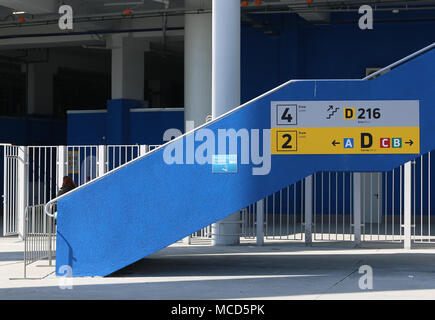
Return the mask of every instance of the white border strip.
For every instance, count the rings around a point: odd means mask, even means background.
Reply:
[[[408,56],[393,63],[388,66],[381,69],[376,72],[371,74],[363,79],[364,80],[368,80],[388,70],[388,69],[392,69],[416,57],[434,48],[435,48],[435,42],[430,45]]]
[[[134,108],[130,109],[130,112],[136,113],[145,112],[177,112],[184,111],[184,108]]]
[[[103,113],[107,113],[107,109],[99,109],[97,110],[67,110],[67,114],[88,114]]]
[[[184,111],[184,108],[131,108],[129,111],[133,113],[152,112],[179,112]],[[67,110],[67,114],[90,114],[107,113],[107,109],[97,109],[93,110]]]

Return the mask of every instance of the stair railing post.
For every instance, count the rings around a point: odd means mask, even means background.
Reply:
[[[28,204],[27,198],[28,176],[28,146],[19,146],[18,149],[17,182],[17,232],[20,239],[23,240],[25,236],[25,211]]]
[[[304,179],[305,185],[305,207],[305,242],[306,246],[311,246],[312,244],[312,226],[313,204],[312,202],[313,198],[313,175],[310,175]]]
[[[356,247],[360,246],[361,244],[361,208],[362,210],[361,201],[361,173],[357,172],[356,172],[354,173],[353,174],[353,214],[354,238],[354,242]]]
[[[256,234],[257,246],[263,246],[264,244],[264,209],[265,211],[264,202],[264,198],[256,203],[257,208],[256,227]]]
[[[403,190],[404,194],[403,193],[404,201],[403,203],[404,207],[404,250],[411,250],[411,197],[412,187],[411,189],[412,179],[411,168],[412,162],[408,162],[404,164],[404,186]]]

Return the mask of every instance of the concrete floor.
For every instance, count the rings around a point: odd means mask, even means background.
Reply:
[[[16,238],[0,238],[0,299],[178,299],[191,299],[195,300],[208,299],[435,299],[435,248],[414,249],[408,253],[395,244],[366,243],[362,249],[353,249],[350,243],[315,243],[313,247],[308,248],[300,243],[292,243],[281,241],[267,242],[264,247],[257,247],[248,242],[235,247],[210,247],[200,243],[189,246],[177,243],[108,277],[80,278],[72,278],[73,289],[61,289],[58,284],[67,284],[53,274],[53,268],[49,268],[46,261],[36,263],[29,267],[29,276],[36,280],[22,280],[23,268],[22,257],[23,243]],[[374,290],[360,290],[358,284],[361,275],[357,272],[361,265],[371,265],[374,275]]]

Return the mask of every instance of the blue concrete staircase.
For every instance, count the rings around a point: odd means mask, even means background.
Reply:
[[[272,155],[269,175],[253,175],[252,170],[258,165],[248,164],[239,164],[237,173],[227,174],[212,173],[212,164],[179,164],[167,165],[163,157],[166,148],[161,148],[115,171],[59,200],[58,205],[58,223],[56,269],[66,264],[72,267],[73,276],[106,276],[170,245],[196,231],[221,219],[317,171],[389,171],[419,155]],[[357,80],[341,81],[299,81],[286,84],[270,92],[205,126],[217,136],[218,129],[233,128],[237,130],[244,128],[265,130],[270,129],[270,101],[307,100],[420,100],[421,155],[435,149],[435,50],[431,50],[410,60],[378,78],[370,81]],[[202,141],[193,141],[194,131],[167,145],[173,147],[176,143],[185,154],[192,142],[196,148]]]

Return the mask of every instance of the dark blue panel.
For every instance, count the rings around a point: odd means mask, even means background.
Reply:
[[[114,145],[125,145],[129,143],[130,137],[130,118],[129,114],[131,109],[140,107],[141,103],[135,100],[119,99],[114,100],[109,100],[107,106],[107,122],[106,126],[107,144]]]
[[[2,143],[9,143],[17,145],[25,145],[27,141],[27,128],[25,119],[4,118],[0,118],[0,139]]]
[[[184,111],[154,111],[150,112],[130,112],[130,144],[137,144],[158,145],[163,144],[163,135],[166,130],[174,128],[184,132]]]
[[[129,119],[129,140],[124,144],[137,144],[158,145],[163,144],[163,134],[168,129],[175,128],[184,133],[184,111],[153,111],[151,112],[130,112]],[[109,143],[106,138],[107,136],[107,129],[112,131],[112,126],[108,126],[107,121],[107,113],[73,113],[68,115],[68,145],[100,145]]]
[[[0,118],[0,143],[10,143],[16,145],[61,145],[66,143],[66,126],[64,121],[56,121],[48,119],[37,119],[15,118]]]
[[[106,144],[106,129],[107,113],[69,113],[67,123],[68,125],[67,138],[68,145],[102,145]]]

